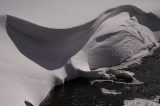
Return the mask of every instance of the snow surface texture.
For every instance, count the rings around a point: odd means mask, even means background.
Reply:
[[[133,100],[125,100],[124,102],[124,106],[160,106],[160,104],[155,102],[154,100],[149,100],[136,98]],[[122,93],[123,92],[118,92],[115,90],[110,90],[103,88],[101,89],[102,93],[110,95],[117,95]]]
[[[98,18],[83,25],[78,26],[73,28],[65,29],[52,29],[39,26],[15,17],[8,15],[0,16],[0,84],[1,84],[0,91],[0,106],[25,106],[24,101],[28,101],[34,105],[34,106],[38,106],[44,99],[52,88],[57,85],[62,84],[67,80],[75,78],[79,76],[88,77],[103,77],[110,78],[103,71],[100,73],[96,71],[90,71],[92,70],[104,67],[108,68],[114,66],[118,65],[130,59],[139,57],[157,45],[158,37],[155,37],[155,33],[160,30],[160,19],[151,13],[146,13],[136,7],[127,5],[128,6],[121,6],[108,10],[101,14]]]
[[[125,105],[123,106],[160,106],[160,104],[157,103],[151,100],[139,99],[137,98],[133,100],[125,100],[124,103]]]

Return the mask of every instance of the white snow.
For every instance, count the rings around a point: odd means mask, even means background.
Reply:
[[[141,99],[137,98],[133,100],[125,100],[124,102],[124,106],[160,106],[160,104],[157,103],[151,100]]]
[[[102,93],[106,94],[110,94],[115,95],[122,94],[122,92],[118,92],[115,90],[110,90],[103,88],[101,88]]]
[[[74,28],[64,29],[53,29],[42,27],[14,17],[6,15],[0,16],[0,86],[0,106],[25,106],[24,101],[27,101],[31,103],[35,106],[38,106],[47,95],[52,88],[57,85],[62,84],[67,80],[75,78],[79,76],[88,77],[102,77],[102,73],[91,71],[91,70],[99,68],[106,67],[106,68],[118,65],[130,59],[141,56],[144,50],[149,52],[149,49],[157,45],[157,41],[155,40],[154,35],[150,29],[139,22],[136,17],[130,17],[129,12],[123,12],[117,13],[116,14],[117,10],[107,14],[103,13],[97,19],[92,21],[88,23]],[[141,53],[141,55],[137,54]]]

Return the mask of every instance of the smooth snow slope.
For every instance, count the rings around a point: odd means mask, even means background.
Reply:
[[[25,106],[24,102],[25,100],[31,102],[34,106],[38,106],[47,95],[51,89],[53,87],[64,82],[66,78],[71,79],[80,76],[76,69],[83,71],[90,71],[94,69],[105,67],[111,67],[120,64],[125,61],[134,57],[138,54],[143,52],[148,53],[153,47],[157,46],[157,39],[155,39],[154,33],[160,30],[160,19],[155,15],[150,13],[146,13],[139,9],[133,6],[127,5],[111,9],[102,13],[99,17],[94,20],[83,25],[78,26],[73,28],[65,29],[52,29],[39,26],[15,17],[8,15],[0,16],[0,83],[1,84],[0,91],[0,105],[5,106]],[[69,63],[71,67],[67,67]]]

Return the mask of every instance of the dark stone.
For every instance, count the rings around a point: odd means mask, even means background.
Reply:
[[[129,83],[132,83],[133,81],[133,80],[132,76],[129,75],[125,73],[120,73],[116,75],[116,78],[121,81]]]
[[[27,105],[25,106],[33,106],[30,102],[26,101],[23,102]]]

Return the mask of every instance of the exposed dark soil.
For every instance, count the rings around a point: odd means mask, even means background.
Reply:
[[[135,78],[145,83],[141,85],[132,85],[116,84],[112,82],[108,82],[94,83],[92,86],[87,80],[83,79],[79,79],[81,78],[71,81],[65,83],[65,84],[55,88],[51,93],[50,95],[42,105],[43,106],[122,106],[124,101],[124,100],[128,100],[136,98],[153,99],[154,99],[156,95],[160,95],[160,48],[158,48],[158,49],[154,51],[153,55],[142,58],[142,64],[130,66],[130,68],[126,68],[125,70],[134,72],[135,74]],[[105,89],[115,90],[119,92],[122,92],[122,94],[116,95],[111,95],[103,94],[101,90],[101,88],[107,88]]]

